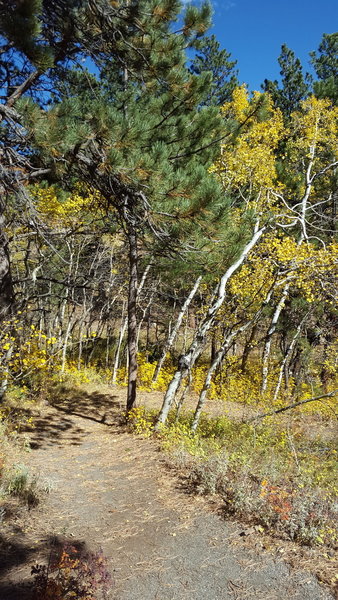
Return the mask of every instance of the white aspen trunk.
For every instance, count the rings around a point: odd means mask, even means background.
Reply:
[[[72,328],[72,319],[70,318],[68,323],[63,341],[62,355],[61,368],[61,373],[64,373],[65,369],[67,352],[68,342]]]
[[[0,381],[0,404],[3,400],[8,386],[8,376],[2,375],[2,377]],[[3,367],[3,369],[8,369],[8,364],[12,357],[14,349],[15,348],[12,344],[8,350],[7,350],[5,359]],[[1,363],[0,365],[0,369],[2,370]]]
[[[122,322],[120,330],[118,342],[116,351],[115,355],[113,371],[112,378],[112,383],[114,384],[116,383],[117,371],[119,367],[120,353],[121,348],[123,339],[126,331],[128,321],[126,316],[125,318],[124,315],[126,306],[125,302],[123,305],[122,316]]]
[[[274,394],[273,401],[277,399],[280,389],[283,378],[284,373],[285,373],[288,366],[289,361],[297,340],[299,336],[303,325],[308,316],[308,313],[302,320],[299,324],[286,352],[283,360],[280,367],[279,375]]]
[[[184,403],[185,399],[187,395],[190,390],[192,379],[191,371],[189,371],[188,378],[188,380],[183,391],[179,400],[176,407],[175,423],[178,422],[179,416]]]
[[[310,159],[306,173],[306,187],[304,195],[301,201],[301,212],[300,219],[302,230],[302,238],[306,240],[308,239],[307,230],[307,225],[306,221],[308,201],[310,196],[310,191],[311,193],[313,179],[311,176],[311,174],[315,152],[315,148],[313,145],[310,149]]]
[[[200,275],[196,280],[194,285],[190,293],[186,299],[180,311],[176,321],[175,325],[169,334],[166,342],[163,347],[162,354],[157,364],[154,374],[153,378],[152,383],[156,383],[157,380],[165,359],[168,352],[171,348],[176,338],[178,332],[181,326],[183,318],[195,295],[199,287],[202,277]]]
[[[185,325],[184,330],[183,350],[183,352],[186,352],[187,346],[188,332],[189,314],[189,307],[186,312],[187,312]]]
[[[228,350],[231,346],[234,340],[242,333],[251,326],[257,322],[264,309],[270,301],[274,285],[273,285],[268,292],[260,308],[252,319],[227,335],[226,335],[220,348],[216,353],[214,359],[211,364],[208,371],[203,388],[200,394],[197,406],[195,412],[193,422],[191,427],[192,431],[196,431],[200,418],[201,413],[205,404],[207,398],[207,394],[211,384],[212,378],[216,370],[224,358]]]
[[[141,279],[139,283],[138,290],[138,300],[139,302],[139,297],[142,290],[144,286],[147,276],[152,265],[151,261],[145,268],[145,269],[142,275]]]
[[[267,227],[259,228],[259,223],[257,222],[252,238],[245,246],[240,256],[227,270],[221,278],[216,290],[214,300],[197,329],[193,340],[187,352],[180,358],[178,367],[169,385],[155,426],[155,431],[159,428],[161,424],[165,423],[179,386],[181,382],[192,368],[197,359],[203,351],[206,335],[213,324],[217,314],[225,299],[226,295],[226,285],[231,277],[243,263],[249,253],[259,240]]]
[[[276,329],[279,318],[282,311],[284,307],[285,302],[289,292],[290,284],[291,283],[287,283],[284,288],[280,299],[275,309],[265,341],[262,358],[262,382],[260,392],[262,394],[266,391],[267,387],[269,370],[269,360],[271,349],[272,337]]]
[[[199,398],[196,409],[194,414],[194,418],[191,427],[191,431],[196,431],[200,418],[200,416],[207,399],[207,394],[210,387],[213,375],[223,359],[232,342],[234,338],[237,334],[237,333],[230,334],[216,353],[215,357],[210,366],[208,370],[206,378],[201,392]]]

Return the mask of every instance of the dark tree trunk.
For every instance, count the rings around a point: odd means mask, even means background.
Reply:
[[[14,296],[10,266],[10,258],[8,248],[8,241],[4,229],[4,223],[3,208],[0,202],[0,321],[10,313],[13,303]]]
[[[250,353],[251,352],[253,348],[253,344],[257,330],[258,326],[259,325],[255,324],[252,329],[249,338],[245,344],[242,355],[241,366],[241,371],[244,373],[246,370],[246,368]]]
[[[214,329],[211,340],[211,349],[210,364],[212,364],[215,360],[217,353],[217,343],[216,336],[216,332]]]
[[[128,355],[129,359],[128,374],[127,412],[132,409],[136,401],[136,390],[138,366],[137,363],[137,305],[138,283],[138,273],[137,268],[138,264],[137,237],[134,226],[128,226],[129,258],[129,280],[128,303]]]

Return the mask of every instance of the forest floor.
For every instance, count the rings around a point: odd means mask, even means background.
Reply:
[[[317,581],[315,574],[321,575],[320,552],[270,538],[249,527],[222,518],[220,502],[213,498],[208,499],[189,494],[181,477],[171,471],[156,441],[133,436],[120,422],[126,389],[89,386],[76,390],[44,407],[34,421],[34,427],[28,432],[31,450],[21,459],[50,491],[35,508],[14,510],[11,518],[3,521],[0,536],[0,600],[30,600],[31,565],[47,563],[52,546],[65,542],[94,551],[101,547],[114,580],[109,597],[113,600],[275,600],[333,600],[331,592]],[[149,395],[150,404],[160,400],[160,395]]]

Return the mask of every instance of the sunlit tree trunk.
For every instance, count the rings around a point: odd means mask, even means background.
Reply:
[[[289,293],[290,283],[287,283],[284,288],[280,299],[276,307],[272,318],[270,324],[265,340],[262,358],[262,374],[261,395],[265,392],[267,388],[269,371],[269,361],[271,349],[272,337],[275,332],[278,322],[280,316],[285,304],[286,299]]]
[[[280,389],[284,375],[286,382],[288,381],[288,377],[287,372],[290,359],[298,338],[300,334],[305,321],[309,317],[309,312],[302,320],[299,324],[293,337],[287,349],[280,367],[278,379],[274,393],[273,400],[274,401],[277,399]]]
[[[212,381],[212,378],[217,369],[226,355],[229,349],[237,338],[252,325],[256,324],[264,309],[270,301],[273,289],[273,285],[269,291],[261,306],[253,318],[236,329],[225,335],[222,345],[216,353],[214,359],[209,367],[203,388],[200,394],[193,421],[191,428],[195,432],[200,419],[200,416],[206,401],[208,392]]]
[[[229,280],[232,276],[240,267],[252,249],[260,239],[266,227],[259,228],[258,221],[257,223],[252,238],[246,245],[239,257],[227,270],[222,277],[217,287],[213,302],[210,306],[205,316],[202,320],[197,328],[194,338],[187,352],[180,358],[178,367],[168,387],[156,424],[155,429],[159,428],[161,424],[166,422],[167,417],[179,387],[182,381],[187,375],[204,349],[207,333],[213,325],[218,312],[224,302],[226,295],[226,286]]]
[[[154,374],[153,379],[153,383],[156,383],[157,380],[165,359],[167,354],[171,348],[176,338],[178,332],[181,326],[184,316],[194,297],[202,280],[202,276],[199,276],[196,280],[192,289],[190,293],[186,299],[178,315],[176,322],[169,335],[163,347],[161,356],[157,364]]]

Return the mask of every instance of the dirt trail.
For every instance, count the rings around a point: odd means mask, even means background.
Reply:
[[[119,406],[125,392],[117,390],[113,395],[97,392],[79,392],[54,406],[46,408],[30,434],[32,450],[25,458],[25,462],[39,477],[41,482],[47,481],[52,490],[39,507],[26,512],[24,521],[18,516],[11,525],[5,525],[0,535],[0,600],[24,600],[30,597],[25,584],[30,578],[30,566],[36,562],[46,562],[53,537],[86,544],[91,551],[102,547],[115,583],[110,596],[112,600],[245,600],[332,600],[330,593],[318,583],[315,577],[306,572],[292,570],[286,563],[266,552],[238,544],[240,529],[238,525],[224,521],[207,509],[205,501],[180,491],[177,480],[166,472],[161,456],[153,442],[133,437],[116,423]]]

